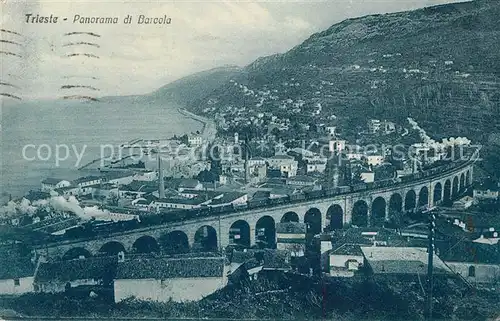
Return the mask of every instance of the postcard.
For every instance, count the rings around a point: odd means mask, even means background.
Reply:
[[[500,241],[500,28],[500,2],[493,0],[384,0],[218,1],[45,0],[1,0],[0,163],[0,319],[76,318],[80,320],[113,319],[325,320],[499,320]]]

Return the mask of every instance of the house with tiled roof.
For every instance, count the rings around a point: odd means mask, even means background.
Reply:
[[[115,302],[119,302],[125,299],[132,297],[144,300],[167,302],[171,300],[176,302],[197,301],[226,286],[228,281],[229,265],[224,257],[142,257],[123,261],[118,263],[114,285]]]
[[[496,182],[491,179],[488,179],[483,182],[479,184],[475,184],[473,188],[473,195],[474,203],[477,204],[483,202],[497,202],[500,198],[500,184]]]
[[[0,294],[13,295],[19,295],[30,292],[33,292],[33,283],[35,268],[35,266],[29,258],[7,258],[3,257],[0,261]]]
[[[368,269],[369,273],[376,275],[406,275],[413,276],[420,275],[422,276],[427,274],[428,253],[426,248],[408,247],[401,247],[372,246],[368,247],[360,247],[364,257],[364,264]],[[436,275],[448,275],[450,276],[454,274],[452,270],[435,254],[433,256],[433,273]]]
[[[111,287],[115,273],[117,261],[117,257],[92,257],[83,259],[81,258],[69,260],[50,262],[44,262],[40,263],[37,269],[34,280],[34,285],[36,292],[53,293],[64,292],[81,286],[100,287]]]
[[[345,243],[338,247],[327,252],[327,270],[330,276],[335,277],[351,277],[363,267],[364,261],[364,257],[359,244],[353,244]]]
[[[460,242],[447,251],[440,253],[440,257],[455,273],[459,274],[470,283],[479,287],[488,286],[492,286],[500,284],[500,248],[495,245],[484,244],[475,242]]]

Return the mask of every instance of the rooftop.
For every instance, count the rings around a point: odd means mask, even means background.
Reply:
[[[86,177],[81,177],[74,180],[73,183],[77,184],[80,183],[92,181],[97,180],[101,180],[102,178],[98,176],[84,176]]]
[[[31,276],[33,276],[35,271],[35,267],[29,258],[7,258],[3,257],[0,261],[0,280],[20,278]]]
[[[86,279],[95,279],[112,278],[114,275],[117,261],[117,257],[91,257],[93,258],[81,259],[76,259],[64,261],[41,263],[35,276],[35,282],[41,282],[55,280],[64,281],[70,281]]]
[[[42,181],[43,184],[55,185],[62,181],[66,181],[65,179],[55,178],[47,178]]]
[[[332,255],[348,255],[363,256],[363,253],[359,244],[350,244],[346,243],[335,249],[330,251],[331,256]]]
[[[225,259],[222,257],[202,257],[180,258],[173,258],[169,257],[157,258],[152,257],[148,258],[142,257],[118,263],[116,278],[119,279],[161,279],[176,278],[207,277],[222,277],[224,272]]]
[[[427,273],[428,252],[426,248],[408,247],[361,247],[364,256],[375,274],[419,274],[423,275]],[[444,264],[438,256],[434,254],[434,273],[451,273],[450,269]]]
[[[217,205],[230,203],[248,194],[244,193],[238,192],[224,192],[224,194],[220,197],[216,198],[211,201],[210,205]]]

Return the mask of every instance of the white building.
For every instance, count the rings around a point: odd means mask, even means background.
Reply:
[[[19,295],[30,292],[34,292],[33,283],[35,268],[34,264],[29,259],[23,260],[12,260],[2,259],[0,265],[0,294],[9,295]]]
[[[326,165],[328,165],[324,162],[314,161],[316,162],[308,162],[307,167],[307,173],[316,172],[323,173],[326,169]]]
[[[82,177],[77,179],[73,181],[73,185],[77,186],[81,188],[90,187],[94,185],[98,185],[102,183],[103,181],[102,177],[92,176],[88,176],[86,177]]]
[[[494,202],[498,200],[499,200],[499,186],[496,184],[492,182],[485,182],[485,183],[475,186],[474,185],[473,193],[474,203],[489,202]]]
[[[224,257],[179,257],[177,258],[142,258],[127,260],[118,263],[114,285],[114,292],[115,302],[119,302],[125,299],[132,297],[143,300],[163,302],[173,301],[178,302],[197,301],[227,286],[227,277],[230,272],[229,266]]]
[[[360,173],[361,179],[366,183],[370,183],[374,182],[375,174],[373,171],[365,171]]]
[[[267,159],[267,162],[271,168],[275,168],[280,170],[281,174],[287,177],[291,177],[296,176],[298,168],[298,163],[292,156],[286,155],[276,155],[272,157]]]
[[[198,135],[190,135],[188,138],[188,142],[190,146],[200,146],[204,143],[203,142],[202,136]]]
[[[380,129],[381,125],[381,121],[376,119],[371,119],[368,123],[368,128],[370,133],[377,133]]]
[[[344,140],[330,140],[329,143],[329,151],[332,152],[342,152],[346,147],[346,141]]]
[[[371,154],[373,155],[365,155],[365,159],[367,164],[374,167],[377,166],[381,165],[383,164],[385,159],[383,155],[375,154]]]
[[[374,274],[412,275],[425,275],[427,271],[428,254],[426,248],[408,247],[369,246],[371,247],[361,247],[365,261],[365,265],[367,264]],[[434,274],[451,274],[453,273],[438,256],[434,254],[433,259]]]
[[[67,180],[55,178],[45,178],[41,183],[41,190],[45,192],[46,192],[59,188],[67,187],[71,185],[71,182]]]
[[[116,172],[109,172],[104,175],[107,183],[117,185],[117,186],[121,185],[125,185],[129,184],[133,181],[134,181],[136,176],[135,173],[131,172],[124,172],[118,171]]]
[[[353,244],[344,244],[336,249],[335,249],[328,252],[329,262],[328,267],[329,275],[333,277],[351,277],[363,266],[364,262],[364,258],[363,253],[359,245]]]
[[[336,126],[327,126],[326,125],[325,130],[330,136],[335,136],[336,134]]]

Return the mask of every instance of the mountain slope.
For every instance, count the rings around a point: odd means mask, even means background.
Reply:
[[[226,83],[233,77],[242,72],[242,68],[235,66],[225,66],[196,73],[170,83],[160,88],[148,96],[152,99],[170,99],[183,104],[188,104],[194,101],[210,94],[214,90]]]
[[[413,117],[434,136],[465,135],[475,139],[483,139],[491,133],[500,132],[500,25],[497,20],[500,15],[500,1],[481,1],[442,5],[413,11],[369,16],[346,20],[314,35],[286,53],[258,59],[232,78],[238,83],[228,82],[208,95],[190,104],[193,110],[200,112],[211,106],[210,114],[231,106],[244,106],[255,111],[277,111],[289,100],[305,102],[302,107],[301,115],[308,115],[319,102],[323,106],[320,118],[332,114],[353,118],[380,117],[402,122],[409,116]],[[271,90],[275,94],[273,99],[256,94],[248,94],[249,89],[254,92]]]

